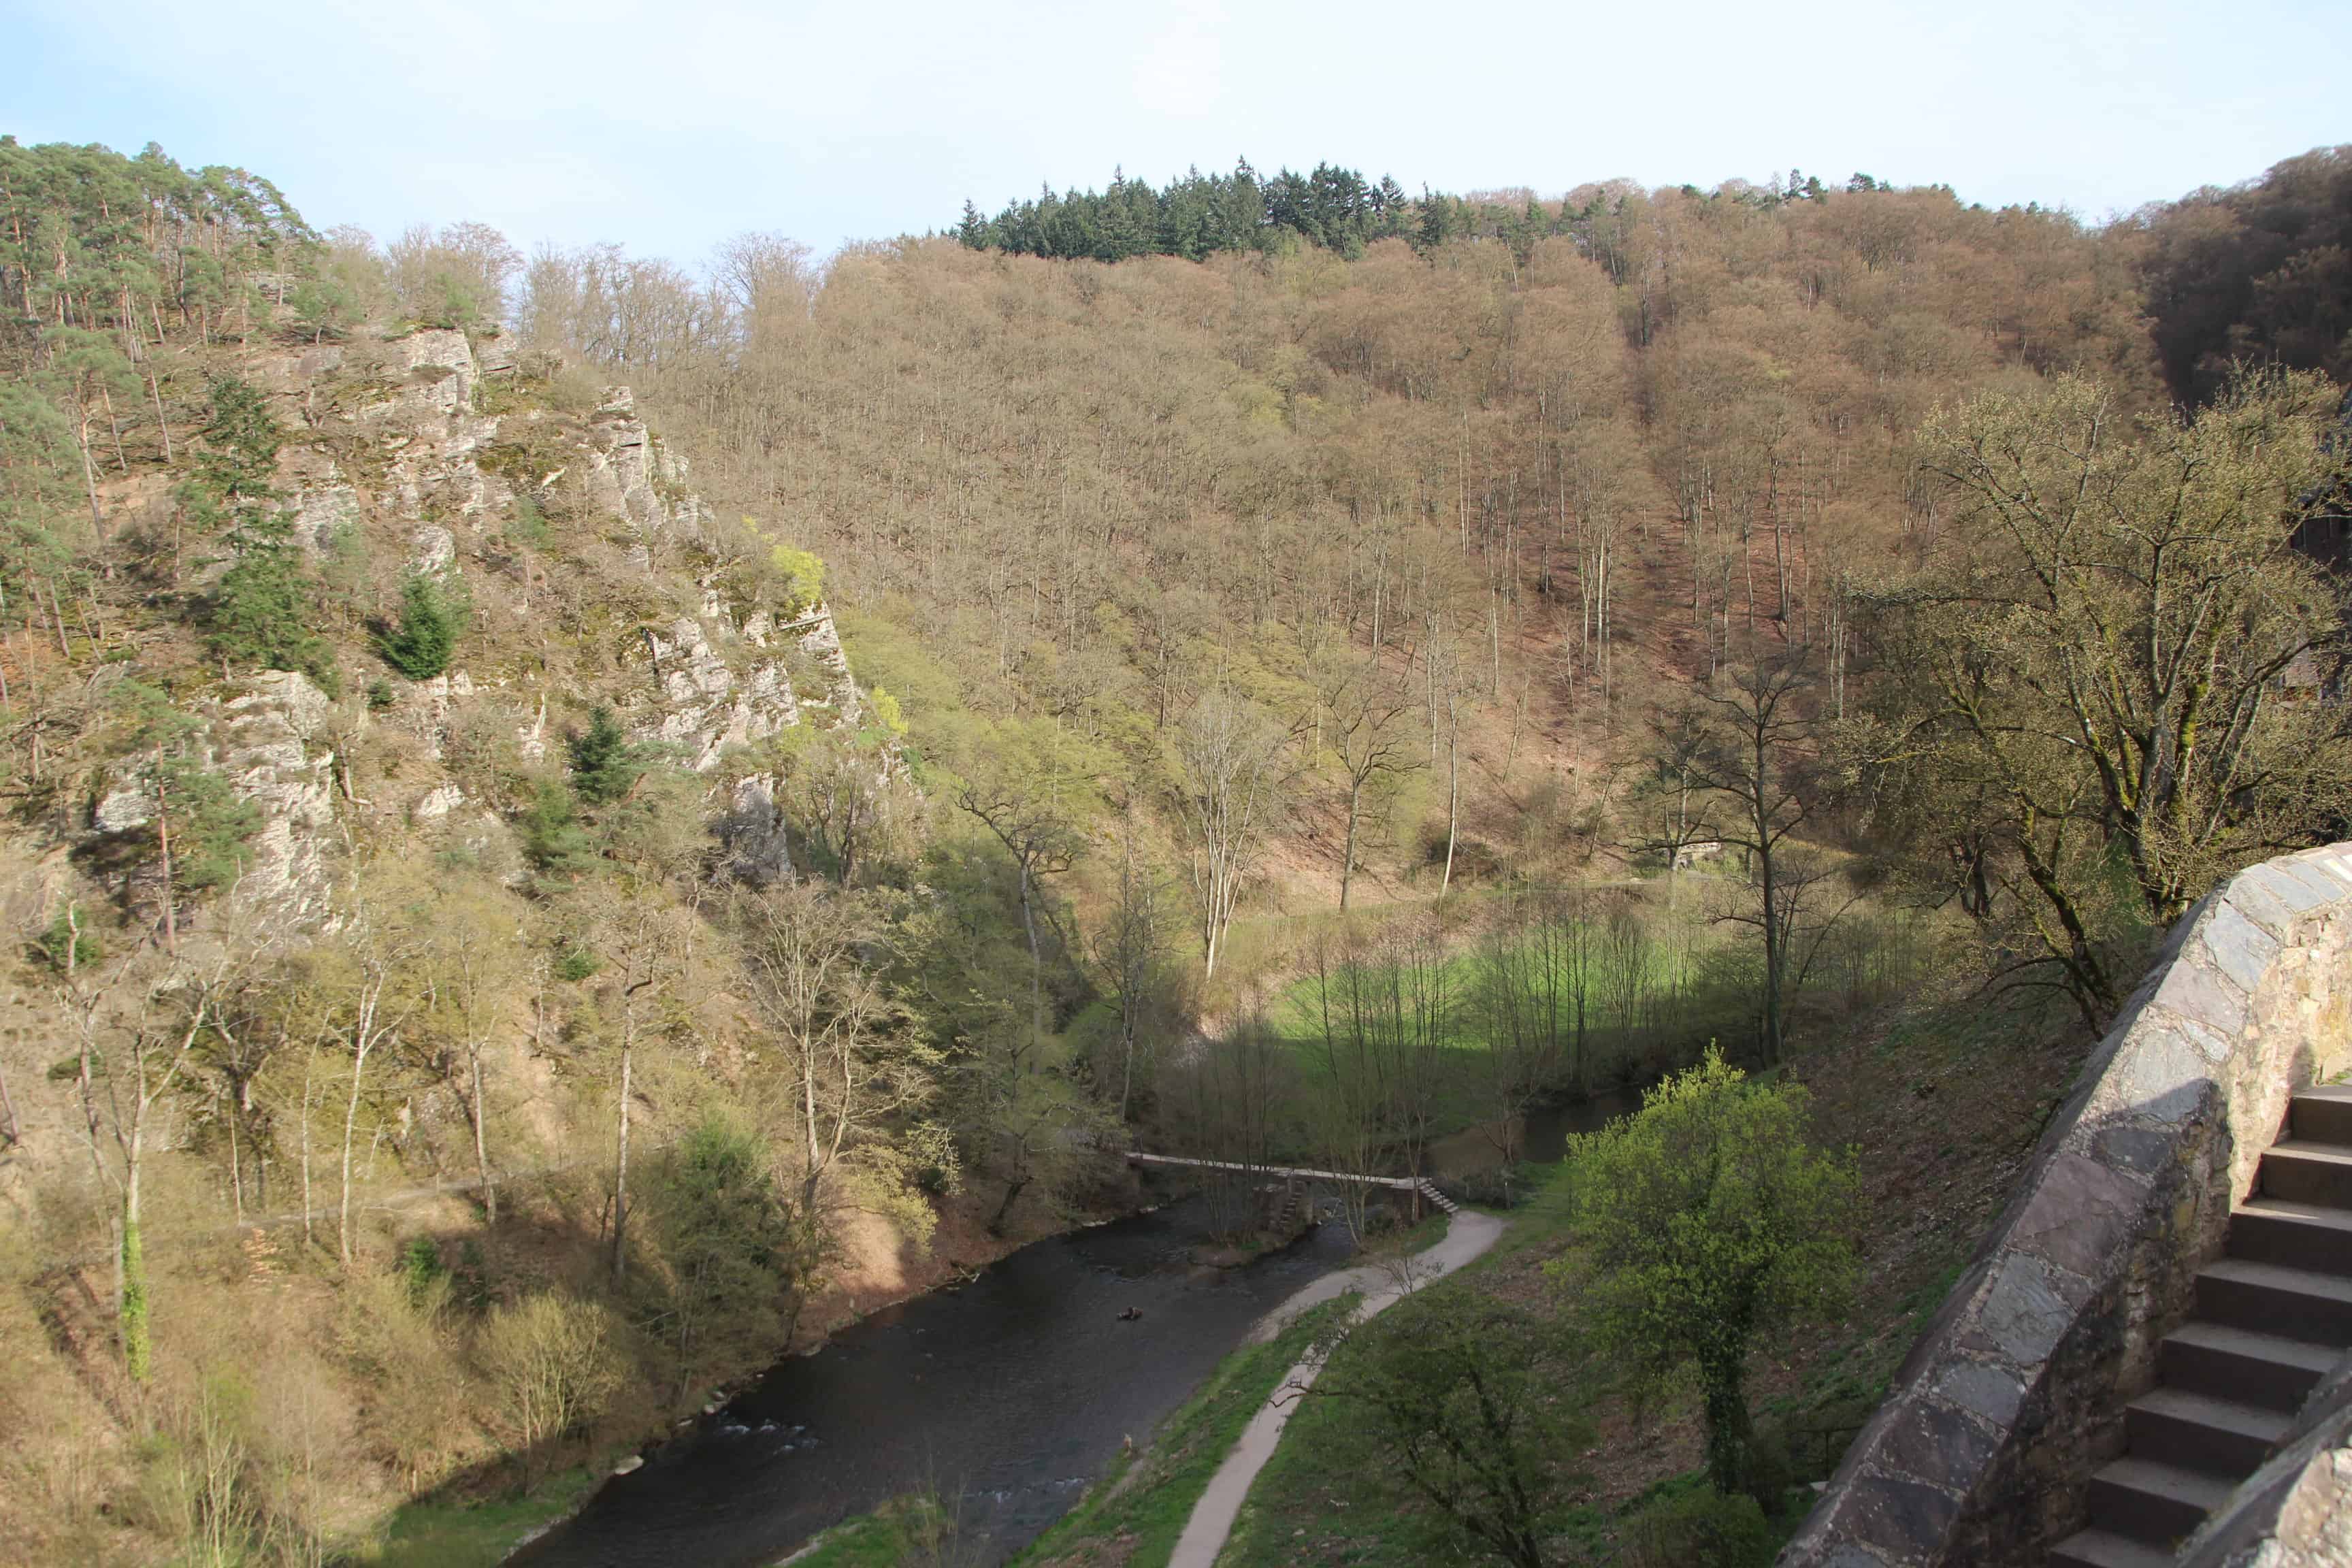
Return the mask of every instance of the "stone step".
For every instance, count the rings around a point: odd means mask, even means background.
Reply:
[[[2292,1098],[2289,1121],[2290,1134],[2294,1139],[2340,1144],[2352,1144],[2352,1086],[2326,1085],[2312,1087],[2298,1092]]]
[[[2266,1458],[2292,1425],[2291,1415],[2282,1411],[2173,1388],[2160,1386],[2126,1405],[2126,1450],[2131,1458],[2238,1479],[2250,1475]]]
[[[2089,1496],[2090,1519],[2095,1529],[2155,1547],[2166,1547],[2192,1532],[2233,1490],[2232,1483],[2226,1479],[2134,1456],[2104,1466],[2092,1479]]]
[[[2352,1211],[2269,1197],[2253,1197],[2232,1212],[2226,1247],[2227,1256],[2246,1260],[2277,1264],[2320,1273],[2352,1275]]]
[[[2274,1144],[2263,1154],[2257,1188],[2263,1196],[2316,1205],[2352,1209],[2352,1146],[2313,1142],[2295,1137]]]
[[[2206,1267],[2196,1278],[2196,1316],[2229,1326],[2341,1348],[2352,1346],[2352,1279],[2267,1263],[2225,1258]]]
[[[2062,1542],[2053,1550],[2049,1560],[2054,1568],[2173,1568],[2174,1553],[2134,1540],[2098,1530],[2085,1530]]]
[[[2167,1337],[2158,1347],[2158,1373],[2162,1385],[2214,1397],[2238,1400],[2290,1414],[2297,1410],[2312,1387],[2336,1363],[2340,1352],[2329,1347],[2211,1322],[2191,1321]]]

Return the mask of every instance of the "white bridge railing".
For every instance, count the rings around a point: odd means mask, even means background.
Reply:
[[[1387,1187],[1417,1194],[1450,1216],[1460,1207],[1425,1179],[1403,1176],[1387,1176],[1175,1156],[1129,1150],[1124,1155],[1130,1163],[1230,1172],[1250,1175],[1297,1180],[1315,1180]]]

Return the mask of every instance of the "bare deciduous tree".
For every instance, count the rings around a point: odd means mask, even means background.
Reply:
[[[1828,799],[1834,784],[1824,752],[1827,731],[1815,700],[1817,684],[1811,650],[1799,645],[1727,668],[1663,721],[1654,750],[1658,773],[1699,795],[1711,837],[1746,850],[1757,900],[1754,911],[1737,917],[1758,928],[1763,942],[1762,1047],[1767,1063],[1779,1062],[1784,1043],[1789,899],[1779,884],[1783,845]]]
[[[1205,973],[1213,978],[1241,894],[1276,813],[1288,749],[1287,733],[1254,705],[1218,691],[1201,697],[1176,727],[1174,746],[1179,779],[1176,803],[1191,844],[1191,871],[1202,935]]]
[[[1349,908],[1366,789],[1377,778],[1410,771],[1420,764],[1417,748],[1401,721],[1411,708],[1411,699],[1402,687],[1386,679],[1375,657],[1327,676],[1320,694],[1328,715],[1328,742],[1348,784],[1339,908]]]

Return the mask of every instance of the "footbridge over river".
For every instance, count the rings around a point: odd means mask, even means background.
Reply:
[[[1779,1564],[1790,1568],[2304,1568],[2352,1563],[2352,843],[2283,857],[2235,875],[2181,920],[2045,1131],[2016,1194],[1900,1371]]]
[[[1129,1150],[1124,1156],[1129,1163],[1148,1167],[1190,1169],[1242,1174],[1252,1178],[1288,1182],[1327,1182],[1360,1186],[1379,1186],[1411,1193],[1417,1205],[1423,1200],[1450,1216],[1458,1211],[1458,1204],[1445,1196],[1431,1181],[1418,1177],[1377,1175],[1203,1159]]]

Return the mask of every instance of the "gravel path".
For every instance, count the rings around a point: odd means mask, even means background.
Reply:
[[[1170,1568],[1213,1568],[1254,1479],[1272,1456],[1299,1398],[1319,1373],[1322,1361],[1312,1353],[1296,1364],[1248,1425],[1196,1504],[1170,1560]],[[1502,1220],[1465,1209],[1451,1217],[1446,1236],[1435,1245],[1404,1261],[1402,1267],[1369,1265],[1328,1275],[1290,1296],[1260,1327],[1259,1335],[1268,1338],[1309,1308],[1353,1290],[1366,1293],[1357,1321],[1370,1318],[1405,1293],[1459,1268],[1486,1252],[1503,1233]]]

